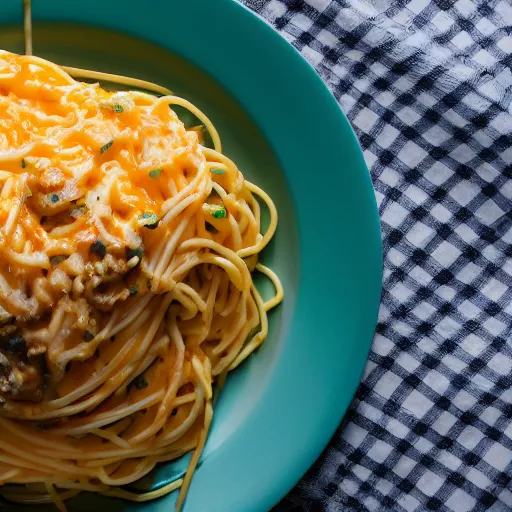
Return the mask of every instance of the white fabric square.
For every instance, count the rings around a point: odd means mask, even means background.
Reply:
[[[476,7],[474,3],[470,0],[459,0],[455,3],[455,7],[463,16],[468,17],[476,10]]]
[[[385,442],[377,439],[371,449],[368,451],[367,456],[377,462],[380,463],[384,462],[388,456],[393,450],[392,446]]]
[[[480,191],[479,187],[474,184],[467,181],[461,181],[451,189],[450,194],[455,200],[463,206],[466,206]]]
[[[417,463],[413,460],[405,455],[403,455],[394,466],[392,471],[402,478],[406,478],[416,465]]]
[[[500,281],[494,278],[491,278],[482,289],[482,292],[485,296],[494,301],[498,301],[507,290],[507,286]]]
[[[440,263],[444,267],[448,267],[452,265],[457,259],[460,256],[461,252],[459,249],[447,241],[443,241],[434,251],[431,256]]]
[[[481,338],[473,333],[471,333],[463,339],[461,343],[461,348],[466,352],[474,357],[477,357],[486,349],[487,345]]]
[[[496,26],[487,18],[481,18],[476,24],[475,26],[479,32],[486,36],[488,36],[492,34],[496,31]],[[504,39],[506,38],[501,38],[500,41]]]
[[[352,122],[356,127],[360,128],[363,132],[369,133],[374,125],[379,119],[376,113],[369,109],[365,107],[358,114]]]
[[[434,236],[435,232],[432,228],[420,222],[416,222],[407,234],[406,239],[413,245],[419,248],[423,248],[430,239]]]
[[[497,353],[490,359],[487,366],[499,374],[504,376],[509,375],[512,369],[512,360],[505,355],[501,353]]]
[[[410,108],[411,107],[406,106],[398,111],[397,115],[401,120],[407,124],[412,125],[418,121],[421,117],[417,112]]]
[[[480,218],[485,224],[492,224],[504,215],[504,213],[492,199],[488,199],[476,212],[476,216]]]
[[[460,304],[457,308],[464,317],[468,319],[474,319],[478,316],[482,309],[469,300],[466,300]],[[468,336],[468,337],[472,336],[472,333]]]
[[[377,384],[378,393],[384,398],[389,399],[396,389],[402,383],[402,379],[392,371],[387,371],[379,380]]]
[[[431,471],[427,470],[420,478],[417,483],[417,488],[422,492],[428,496],[433,496],[437,492],[444,482],[444,478],[443,478]]]
[[[455,46],[461,50],[463,50],[473,44],[473,40],[470,35],[466,32],[462,31],[456,35],[452,40],[452,42]]]
[[[480,430],[472,426],[466,426],[462,431],[457,438],[457,442],[469,450],[473,450],[480,442],[485,436]]]
[[[452,136],[449,134],[438,125],[434,125],[428,130],[423,134],[423,138],[433,145],[435,146],[439,146],[444,143],[448,141]]]
[[[400,133],[397,129],[392,126],[393,125],[386,124],[378,135],[376,139],[376,143],[380,146],[385,149],[389,148],[396,140]]]
[[[488,463],[499,471],[504,471],[512,460],[512,452],[507,448],[501,444],[495,442],[491,446],[483,458]]]
[[[502,334],[508,326],[499,320],[492,317],[485,321],[483,325],[484,327],[488,332],[494,336],[497,336]]]
[[[461,489],[457,487],[445,503],[448,507],[452,508],[454,512],[470,512],[474,508],[476,504],[476,500],[471,496]]]
[[[436,185],[441,185],[453,175],[453,171],[441,162],[436,161],[428,170],[425,174],[425,177],[432,183]]]
[[[412,141],[408,141],[404,146],[398,153],[398,158],[405,164],[412,168],[417,166],[428,154],[420,147]]]
[[[512,53],[512,36],[508,35],[508,36],[501,37],[496,44],[497,45],[499,49],[508,54],[508,53]]]
[[[411,392],[403,403],[402,406],[413,414],[417,418],[421,418],[429,411],[433,404],[427,397],[420,392],[415,389],[411,391]]]
[[[471,410],[477,402],[476,398],[465,390],[460,390],[454,397],[452,400],[452,403],[463,412]]]
[[[452,218],[452,214],[449,210],[439,203],[432,208],[431,213],[436,219],[442,223],[446,223]]]
[[[418,284],[425,285],[426,285],[431,282],[433,278],[432,277],[429,273],[422,268],[418,266],[416,266],[411,269],[408,276],[415,280]]]
[[[442,395],[448,388],[450,383],[448,379],[443,375],[436,370],[430,370],[426,375],[422,381],[426,384],[439,394]]]
[[[444,317],[435,327],[435,331],[443,337],[443,339],[449,339],[454,336],[456,332],[458,332],[460,328],[460,324],[459,324],[453,319],[449,317]]]
[[[415,185],[411,184],[405,189],[405,193],[411,200],[418,205],[422,204],[430,198],[425,192]]]
[[[451,413],[445,410],[433,424],[432,427],[441,435],[445,436],[457,421],[457,418]]]
[[[491,484],[491,480],[485,476],[482,472],[475,468],[470,468],[466,475],[467,480],[471,482],[478,487],[482,489],[486,489]]]
[[[412,0],[407,4],[407,8],[416,14],[418,14],[422,11],[429,5],[430,1],[431,0]]]
[[[441,32],[445,32],[453,25],[454,21],[447,13],[443,11],[439,11],[432,19],[432,25]]]

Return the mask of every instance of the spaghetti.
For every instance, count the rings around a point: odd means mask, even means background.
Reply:
[[[259,347],[268,334],[267,311],[283,300],[283,290],[275,273],[258,263],[258,256],[275,233],[278,214],[268,194],[246,180],[232,161],[221,153],[220,138],[210,121],[190,103],[146,82],[142,86],[164,96],[135,92],[107,92],[97,84],[80,83],[61,67],[32,55],[20,56],[1,51],[0,56],[0,480],[0,494],[10,501],[35,504],[51,501],[62,511],[66,501],[84,490],[141,502],[156,498],[181,487],[177,505],[180,510],[212,421],[212,386]],[[139,494],[121,488],[147,475],[156,465],[193,452],[186,476],[157,490]],[[215,149],[204,146],[201,126],[187,130],[172,109],[178,104],[197,116],[212,138]],[[273,282],[277,295],[265,303],[255,287],[250,271],[260,271]],[[259,198],[270,211],[270,225],[262,235]],[[96,73],[66,68],[80,78],[104,79]],[[107,80],[132,85],[134,80],[106,74]]]

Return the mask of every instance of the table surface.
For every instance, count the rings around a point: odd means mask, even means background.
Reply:
[[[512,344],[510,335],[512,327],[512,0],[244,0],[245,4],[264,18],[314,66],[346,113],[358,135],[372,177],[381,217],[384,252],[383,294],[377,330],[364,376],[351,408],[327,449],[296,487],[274,510],[279,511],[353,510],[364,511],[503,511],[512,509]]]

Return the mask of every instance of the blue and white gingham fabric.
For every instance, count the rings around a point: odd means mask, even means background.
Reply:
[[[455,512],[512,510],[512,6],[512,0],[245,0],[245,4],[266,19],[314,66],[337,99],[357,132],[373,181],[380,210],[384,251],[383,292],[377,331],[363,380],[350,411],[324,454],[293,491],[276,507],[276,511],[438,511]]]

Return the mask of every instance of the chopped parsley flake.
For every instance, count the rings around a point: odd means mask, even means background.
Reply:
[[[148,385],[148,383],[144,376],[144,375],[141,374],[134,379],[134,383],[135,387],[139,390],[145,389]]]
[[[156,169],[149,172],[149,176],[152,178],[156,178],[160,176],[162,173],[162,169]]]
[[[66,255],[55,255],[57,256],[53,256],[50,258],[50,262],[52,266],[56,266],[67,259],[69,257]]]
[[[131,260],[133,257],[137,257],[142,260],[142,256],[144,251],[143,245],[135,249],[131,248],[126,248],[126,257],[127,261]]]
[[[154,229],[158,226],[159,220],[156,214],[149,212],[145,212],[141,217],[141,219],[145,221],[143,224],[146,228],[150,229]]]
[[[113,144],[114,141],[112,140],[100,148],[100,154],[102,154],[106,152]]]
[[[86,330],[83,336],[84,341],[89,342],[93,340],[95,336],[91,331],[87,330]]]
[[[26,168],[27,165],[25,160],[24,157],[21,161],[21,166],[22,168]]]
[[[136,295],[138,293],[138,289],[137,286],[133,285],[135,286],[130,287],[129,291],[130,295],[131,296]]]
[[[59,200],[59,196],[56,194],[51,194],[49,200],[50,198],[50,202],[54,204],[58,202]]]
[[[102,258],[106,255],[107,251],[106,250],[106,246],[98,239],[90,245],[90,252],[96,253],[96,254]]]
[[[211,172],[212,174],[221,175],[225,173],[225,171],[220,169],[211,169]]]

